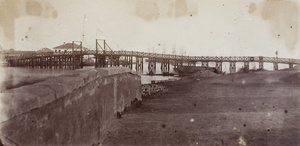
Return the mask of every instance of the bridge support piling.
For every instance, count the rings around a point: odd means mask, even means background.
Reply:
[[[128,68],[132,69],[132,56],[125,56],[126,60],[126,67],[130,67]]]
[[[273,63],[273,70],[276,71],[278,70],[278,63]]]
[[[124,60],[122,62],[122,67],[127,67],[127,56],[124,56]]]
[[[170,73],[170,60],[168,60],[168,73]]]
[[[188,61],[188,66],[196,66],[196,61]]]
[[[133,56],[130,56],[130,69],[132,69],[133,65]]]
[[[136,57],[136,71],[143,71],[143,58],[141,57]]]
[[[208,62],[204,61],[202,63],[202,67],[209,67]]]
[[[128,68],[132,69],[132,56],[125,56],[125,63],[122,64],[125,64],[125,67],[130,67]]]
[[[43,68],[43,57],[40,57],[40,68]]]
[[[98,66],[98,57],[95,55],[94,54],[95,60],[95,68],[99,67]]]
[[[53,68],[56,68],[56,56],[54,56],[53,59],[52,64],[53,62]]]
[[[16,66],[19,66],[19,59],[17,59],[16,62]]]
[[[169,64],[169,60],[165,59],[163,59],[161,65],[161,70],[163,74],[169,74],[170,69],[168,68],[170,67]]]
[[[114,63],[114,58],[111,54],[109,58],[110,58],[110,67],[112,67]],[[104,45],[105,45],[105,44],[104,43]]]
[[[120,57],[121,56],[115,56],[115,66],[119,66],[120,64],[120,59],[119,61]]]
[[[80,55],[79,58],[79,64],[78,68],[81,69],[83,68],[83,55]]]
[[[60,69],[63,68],[63,58],[62,57],[64,56],[59,56],[59,67]],[[75,67],[75,66],[74,65],[74,67]]]
[[[244,72],[247,73],[249,72],[249,62],[244,62]]]
[[[102,68],[106,66],[106,57],[103,55],[96,55],[95,58],[96,58],[95,61],[96,59],[95,66],[97,68],[99,67]]]
[[[68,56],[64,56],[64,65],[66,69],[67,69],[69,65],[68,58],[69,60]]]
[[[216,69],[220,72],[222,72],[222,62],[216,62]]]
[[[104,67],[102,68],[107,67],[108,63],[106,60],[106,56],[101,56],[99,60],[100,61],[100,65],[102,65],[99,67]]]
[[[229,68],[230,72],[231,73],[236,73],[236,62],[230,62],[230,70]]]
[[[178,65],[178,60],[175,60],[174,64],[174,68],[177,69],[179,64]]]
[[[72,69],[75,69],[75,62],[76,64],[75,59],[75,55],[73,55],[72,58]]]
[[[155,74],[156,70],[156,59],[154,58],[149,58],[148,61],[148,70],[150,75]]]
[[[55,60],[55,68],[59,68],[59,56],[57,56]],[[73,67],[73,62],[72,64],[72,69]]]
[[[117,61],[117,66],[120,66],[120,56],[118,56]]]
[[[183,60],[175,60],[174,68],[176,68],[176,70],[179,66],[183,66]]]
[[[263,62],[259,62],[259,69],[263,70],[264,66],[263,67]]]
[[[69,62],[69,69],[72,69],[72,65],[71,67],[72,63],[72,56],[67,56],[69,57],[68,61],[69,59],[68,64]],[[98,61],[99,61],[99,60],[98,59]],[[98,65],[99,65],[99,64],[98,63]]]
[[[32,65],[31,63],[33,69],[34,67],[35,60],[32,56],[32,60],[31,58],[32,62]]]
[[[290,63],[289,66],[289,68],[293,68],[294,66],[294,64]]]
[[[79,67],[78,68],[79,64],[79,56],[76,55],[74,59],[75,59],[75,68],[73,69],[78,69]]]

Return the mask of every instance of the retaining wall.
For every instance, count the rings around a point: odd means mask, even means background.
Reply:
[[[108,68],[106,69],[99,69],[79,70],[57,77],[33,84],[5,91],[1,95],[1,107],[0,127],[1,132],[0,136],[1,140],[4,145],[90,145],[99,143],[104,139],[105,133],[118,112],[122,112],[126,106],[130,106],[131,102],[135,100],[141,100],[141,80],[140,76],[131,73],[131,70],[127,68]]]

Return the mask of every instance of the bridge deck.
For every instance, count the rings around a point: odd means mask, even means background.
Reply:
[[[179,60],[195,62],[199,61],[200,62],[267,62],[274,63],[295,64],[300,64],[300,59],[282,58],[271,57],[257,56],[194,56],[174,55],[166,54],[150,53],[134,51],[102,51],[90,50],[88,51],[84,51],[60,53],[44,52],[24,51],[20,51],[16,52],[13,54],[3,54],[7,57],[11,57],[19,59],[47,56],[58,56],[85,55],[94,55],[99,56],[97,55],[112,56],[131,56],[147,58],[153,58],[161,60]]]

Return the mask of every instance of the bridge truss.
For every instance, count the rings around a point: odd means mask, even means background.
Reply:
[[[138,70],[143,70],[143,65],[144,59],[148,59],[148,69],[149,73],[155,73],[156,67],[156,62],[161,62],[161,70],[165,73],[169,73],[170,69],[170,63],[174,64],[174,68],[178,68],[179,66],[183,66],[183,62],[188,63],[189,66],[196,66],[196,62],[202,62],[202,66],[208,67],[208,62],[216,62],[216,68],[222,71],[222,62],[230,62],[230,72],[235,72],[235,66],[236,62],[243,62],[247,70],[249,70],[249,62],[259,62],[259,68],[263,68],[263,63],[267,62],[269,63],[273,63],[274,67],[274,70],[278,70],[278,63],[289,64],[290,69],[296,64],[300,64],[300,59],[282,58],[273,57],[255,56],[189,56],[179,55],[163,54],[143,52],[133,51],[113,51],[109,45],[107,44],[105,40],[96,39],[96,50],[82,50],[82,42],[78,41],[73,41],[71,47],[72,51],[67,52],[46,52],[24,51],[17,51],[13,53],[8,53],[4,54],[6,60],[10,66],[38,67],[42,68],[46,67],[53,68],[51,67],[60,68],[70,68],[75,69],[82,68],[83,64],[83,55],[90,55],[94,56],[95,60],[95,67],[123,66],[128,67],[132,69],[134,63],[137,71]],[[81,48],[74,48],[74,43],[79,43]],[[132,59],[135,58],[135,63]],[[79,50],[81,51],[74,51]]]

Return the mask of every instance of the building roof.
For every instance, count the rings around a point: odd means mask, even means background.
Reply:
[[[72,43],[64,43],[64,44],[57,46],[53,48],[54,50],[61,49],[59,50],[66,49],[72,49],[73,45]],[[74,49],[80,49],[80,45],[79,45],[75,43],[74,44]],[[88,50],[88,48],[84,47],[83,46],[83,50]]]
[[[38,52],[54,52],[54,51],[48,48],[43,48],[37,51]]]

